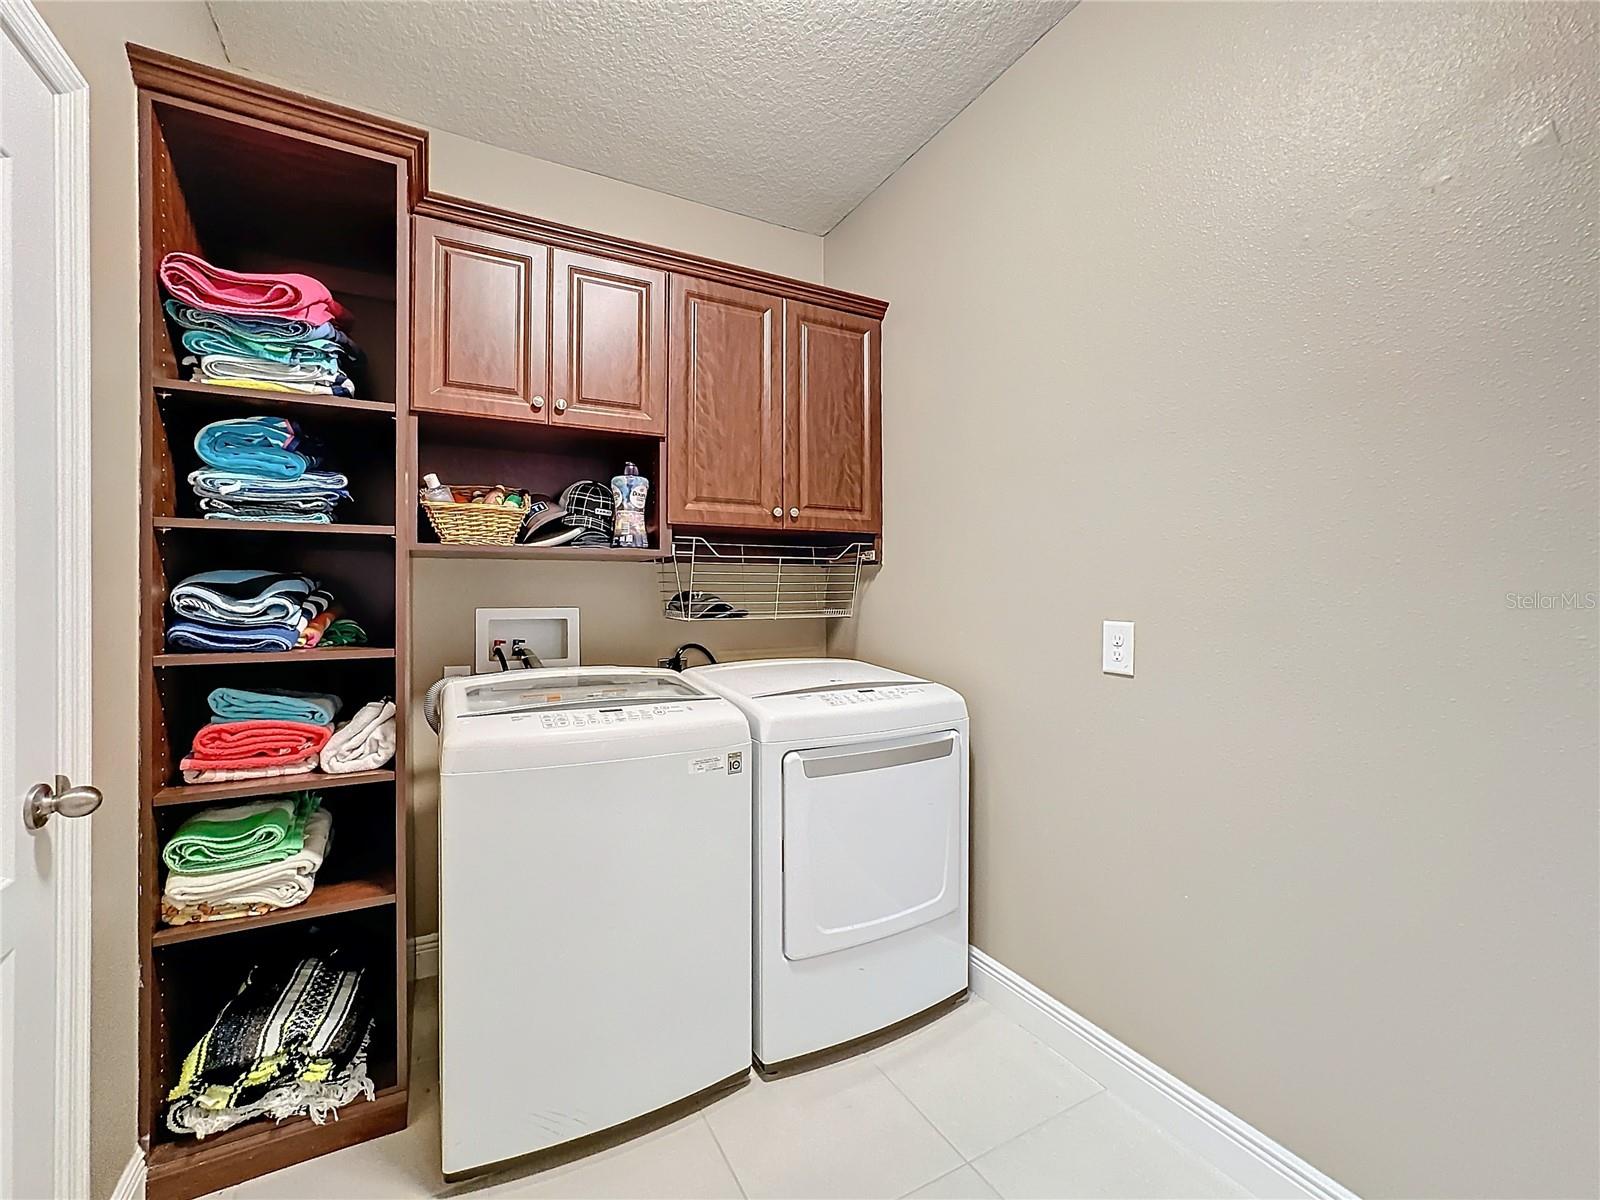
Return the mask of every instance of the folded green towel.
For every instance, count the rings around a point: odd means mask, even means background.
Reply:
[[[277,799],[235,806],[205,809],[184,821],[162,851],[162,859],[170,869],[186,874],[207,874],[275,863],[302,851],[306,821],[321,806],[320,794],[304,792]]]
[[[365,645],[368,641],[368,636],[365,630],[352,618],[342,617],[333,621],[324,632],[318,644],[324,647]]]

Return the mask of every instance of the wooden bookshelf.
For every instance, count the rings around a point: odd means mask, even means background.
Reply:
[[[408,780],[402,768],[408,734],[409,544],[416,511],[406,430],[410,380],[410,208],[424,189],[426,142],[423,132],[132,46],[128,49],[138,96],[141,287],[141,607],[139,929],[141,975],[139,1128],[152,1200],[185,1200],[404,1126],[408,1106],[407,879]],[[378,1099],[352,1103],[331,1123],[255,1121],[202,1141],[167,1129],[164,1103],[183,1058],[252,964],[314,943],[362,957],[374,989],[375,1026],[367,1057]],[[161,303],[156,266],[174,249],[196,253],[221,266],[248,271],[299,271],[323,280],[352,315],[351,333],[366,353],[356,398],[219,386],[186,380]],[[297,907],[234,920],[165,927],[159,917],[162,842],[194,806],[302,791],[322,791],[336,827],[332,847],[309,900]],[[208,689],[229,682],[338,692],[350,711],[370,700],[398,697],[396,761],[389,769],[197,785],[178,783],[177,763],[201,723]],[[166,590],[195,570],[240,566],[300,571],[325,583],[344,612],[367,628],[373,645],[241,654],[168,652],[163,644]],[[201,465],[192,447],[196,431],[214,419],[257,414],[286,416],[325,443],[327,466],[349,476],[352,496],[332,525],[204,520],[186,478]]]

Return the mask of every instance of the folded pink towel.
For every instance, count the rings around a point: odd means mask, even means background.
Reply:
[[[346,313],[321,282],[309,276],[295,273],[253,274],[220,269],[195,255],[174,251],[163,258],[159,271],[161,281],[171,296],[181,302],[212,311],[241,315],[267,315],[319,324],[340,321]]]

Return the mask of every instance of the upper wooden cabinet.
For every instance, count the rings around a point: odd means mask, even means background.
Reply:
[[[553,349],[551,423],[589,428],[665,435],[667,431],[667,277],[665,272],[559,249],[554,250],[550,332]]]
[[[454,201],[430,198],[414,221],[413,408],[666,439],[658,454],[663,524],[723,529],[874,533],[881,531],[880,302],[824,288]]]
[[[676,274],[672,282],[671,380],[668,517],[672,523],[732,528],[875,533],[881,528],[880,323],[874,319]]]
[[[669,520],[694,525],[781,528],[785,522],[783,471],[783,301],[762,293],[675,275],[671,287],[671,399],[668,444]]]
[[[548,326],[549,249],[541,244],[425,218],[415,218],[413,230],[414,288],[414,371],[412,408],[540,421],[547,420],[549,379]]]
[[[806,530],[877,531],[881,528],[881,322],[794,301],[786,304],[786,515],[789,527]]]
[[[414,220],[414,409],[498,417],[584,429],[665,435],[667,424],[667,273],[548,246],[539,242],[420,216]]]

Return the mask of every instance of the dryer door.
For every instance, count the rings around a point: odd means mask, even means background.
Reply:
[[[963,813],[966,775],[961,735],[953,730],[911,737],[792,752],[783,760],[784,898],[784,955],[791,960],[805,959],[884,938],[944,916],[959,907],[961,889]]]

